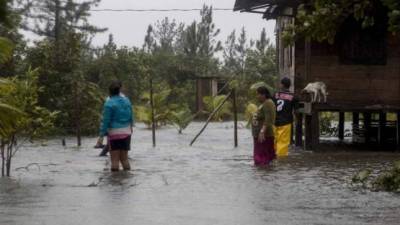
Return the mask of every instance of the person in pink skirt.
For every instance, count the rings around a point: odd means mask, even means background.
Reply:
[[[257,90],[257,98],[260,104],[257,111],[253,116],[252,125],[252,133],[254,140],[254,162],[256,166],[266,166],[270,164],[276,157],[274,146],[274,125],[276,117],[276,108],[274,103],[271,98],[271,95],[269,91],[266,87],[259,87]]]

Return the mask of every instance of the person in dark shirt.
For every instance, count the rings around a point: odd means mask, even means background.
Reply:
[[[274,96],[274,101],[276,106],[276,110],[277,114],[276,113],[275,130],[275,147],[277,156],[280,157],[287,156],[290,143],[291,139],[291,131],[294,118],[294,112],[298,105],[298,101],[294,94],[295,93],[290,92],[289,90],[291,86],[291,80],[285,76],[280,83],[280,91],[276,92]]]

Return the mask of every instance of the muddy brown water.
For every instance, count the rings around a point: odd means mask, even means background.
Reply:
[[[59,140],[48,141],[47,146],[36,144],[26,146],[18,155],[14,163],[13,177],[0,179],[0,225],[69,225],[73,224],[96,225],[127,224],[150,225],[242,225],[288,224],[400,224],[400,194],[354,190],[349,184],[352,175],[364,167],[381,168],[400,158],[400,154],[376,152],[344,152],[339,149],[333,152],[317,153],[301,151],[293,151],[287,159],[279,160],[273,167],[266,169],[254,168],[252,161],[252,140],[248,130],[240,128],[240,146],[236,150],[232,146],[232,123],[212,124],[192,148],[187,145],[202,125],[197,123],[190,126],[183,135],[178,135],[174,128],[165,128],[158,131],[158,148],[152,149],[150,132],[139,127],[135,132],[131,154],[134,170],[128,173],[110,174],[108,160],[97,156],[99,151],[92,148],[97,139],[91,138],[84,139],[84,146],[79,149],[72,147],[62,148]],[[32,162],[37,163],[25,168],[21,168]],[[72,146],[74,140],[70,139],[67,143]]]

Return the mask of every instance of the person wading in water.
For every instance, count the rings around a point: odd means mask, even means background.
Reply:
[[[277,115],[276,113],[275,130],[275,146],[276,152],[278,157],[284,157],[288,155],[289,147],[291,140],[293,119],[295,110],[298,106],[298,102],[297,98],[295,98],[294,94],[289,91],[291,84],[291,80],[286,77],[281,80],[280,87],[280,91],[275,94],[273,99],[276,105],[276,109]]]
[[[128,151],[130,150],[132,130],[132,126],[134,122],[132,107],[131,103],[128,98],[121,95],[121,89],[122,87],[121,82],[115,81],[109,87],[109,91],[110,97],[106,101],[103,108],[103,116],[100,131],[100,136],[97,142],[97,146],[103,145],[104,136],[107,136],[110,154],[111,156],[111,172],[119,171],[119,164],[121,163],[124,170],[130,170],[131,168],[128,157]]]
[[[252,128],[252,133],[254,140],[254,161],[255,165],[260,166],[265,166],[270,164],[276,157],[274,146],[274,127],[276,112],[275,105],[271,98],[270,93],[266,87],[259,87],[257,90],[257,96],[258,100],[261,104],[258,108],[257,112],[253,115]]]

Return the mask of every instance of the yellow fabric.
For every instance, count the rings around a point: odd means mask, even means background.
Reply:
[[[291,139],[291,124],[287,124],[289,125],[280,126],[276,126],[275,129],[275,148],[276,154],[279,158],[280,157],[288,156],[288,152]]]

